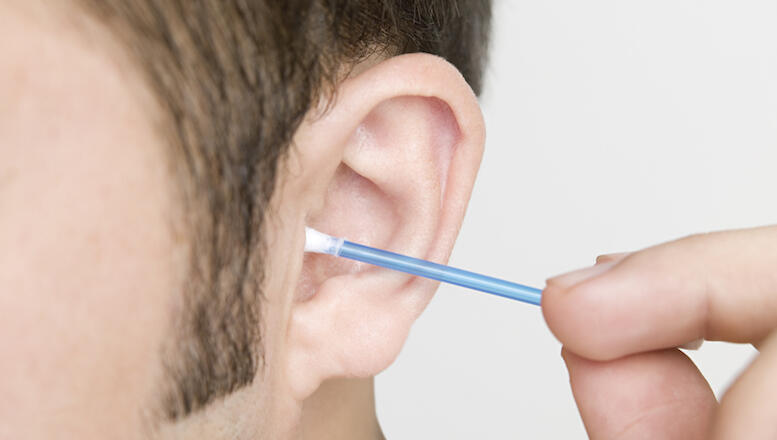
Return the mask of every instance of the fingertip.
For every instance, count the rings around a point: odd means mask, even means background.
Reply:
[[[578,330],[581,326],[580,318],[581,312],[578,299],[570,297],[571,294],[570,289],[565,289],[557,286],[549,282],[546,288],[542,295],[541,305],[543,316],[550,331],[561,343],[565,347],[570,346],[577,350],[580,348],[578,342]],[[562,349],[561,355],[566,362],[568,350]]]
[[[544,320],[552,334],[565,346],[568,339],[568,328],[570,324],[569,319],[574,319],[574,316],[570,317],[566,309],[567,302],[565,297],[566,293],[564,290],[549,283],[542,294],[541,301],[541,308]],[[561,354],[564,358],[564,349]]]
[[[553,335],[567,348],[562,353],[562,357],[569,356],[570,351],[594,360],[602,361],[614,359],[618,354],[611,349],[606,332],[602,332],[604,308],[598,294],[594,294],[578,285],[570,289],[563,289],[550,282],[542,296],[542,310],[545,321]]]
[[[676,346],[703,336],[694,320],[683,314],[683,310],[692,310],[695,304],[693,298],[675,295],[663,285],[667,282],[652,269],[644,267],[651,259],[640,258],[638,253],[631,256],[600,264],[608,267],[579,282],[579,271],[549,280],[543,300],[543,315],[553,334],[572,351],[589,359],[600,361],[608,361],[631,354]],[[578,280],[571,285],[566,285],[564,280]]]

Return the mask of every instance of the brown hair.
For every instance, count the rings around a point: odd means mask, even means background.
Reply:
[[[183,300],[183,311],[175,316],[176,335],[170,351],[163,356],[168,376],[163,404],[166,418],[177,419],[251,382],[262,362],[259,326],[262,271],[259,233],[275,181],[276,169],[305,113],[316,103],[318,96],[334,87],[341,69],[377,52],[389,55],[412,52],[425,52],[442,56],[458,67],[475,91],[480,89],[488,39],[491,8],[488,0],[82,0],[87,9],[117,35],[134,55],[170,121],[171,158],[175,168],[182,170],[186,217],[191,220],[191,270]]]

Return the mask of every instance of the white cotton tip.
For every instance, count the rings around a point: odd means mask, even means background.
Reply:
[[[336,238],[320,232],[306,226],[306,233],[305,252],[320,253],[334,255],[338,255],[338,254],[343,243],[343,239]]]

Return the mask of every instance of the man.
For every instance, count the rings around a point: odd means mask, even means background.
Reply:
[[[323,257],[303,257],[304,225],[392,250],[444,262],[452,249],[477,171],[485,132],[473,88],[478,91],[487,42],[490,8],[488,1],[324,1],[109,0],[53,2],[5,1],[0,12],[0,264],[0,331],[5,336],[0,352],[0,438],[268,438],[382,438],[374,410],[372,377],[393,362],[412,324],[434,294],[436,283]]]
[[[447,260],[473,184],[483,146],[483,123],[471,87],[478,91],[489,22],[488,2],[407,1],[262,1],[88,0],[59,3],[17,0],[5,2],[0,12],[0,314],[0,438],[266,438],[365,439],[382,437],[374,412],[372,376],[390,364],[437,286],[431,282],[322,256],[302,256],[304,226],[436,261]],[[553,333],[562,341],[573,391],[591,438],[774,438],[777,428],[774,422],[775,354],[777,228],[766,228],[691,237],[630,254],[603,256],[595,267],[552,279],[543,295],[543,311]],[[705,338],[755,343],[763,352],[718,404],[705,381],[690,361],[674,347]]]

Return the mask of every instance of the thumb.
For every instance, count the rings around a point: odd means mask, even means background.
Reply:
[[[568,369],[573,394],[590,439],[643,439],[648,438],[693,440],[706,438],[709,425],[717,405],[717,401],[709,386],[691,360],[676,348],[659,351],[638,354],[607,362],[590,361],[565,350],[562,354]]]

